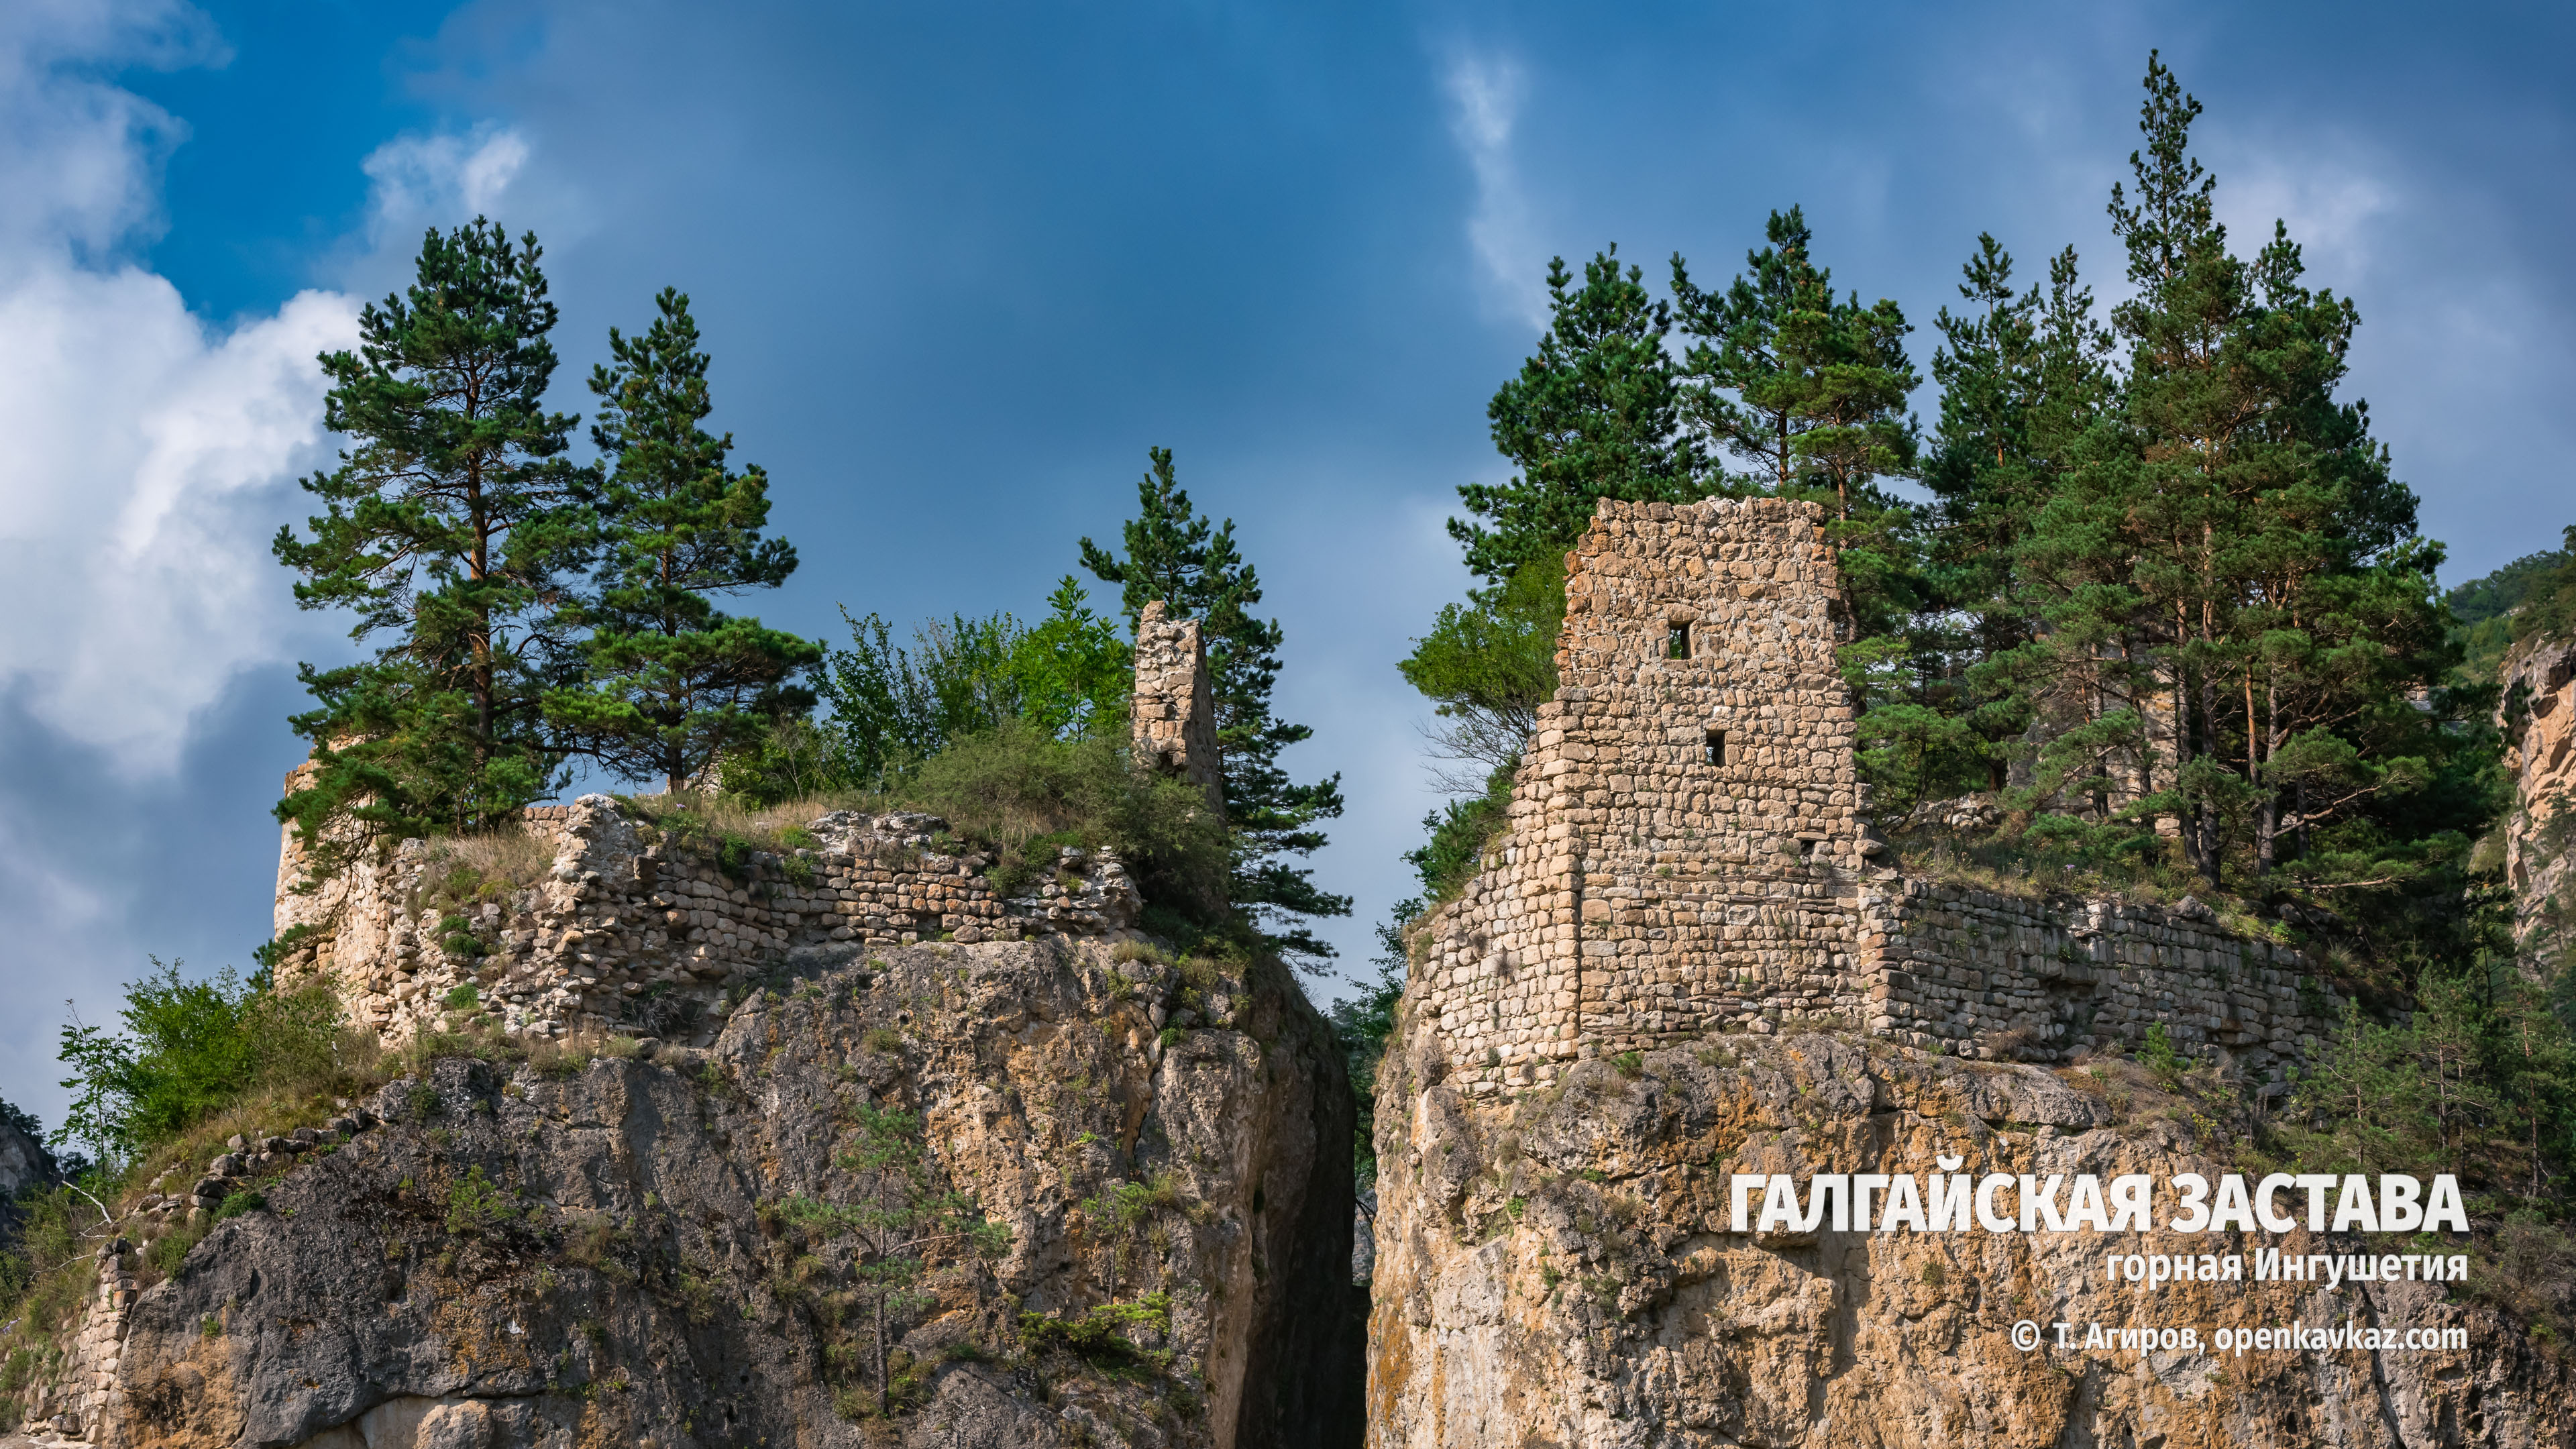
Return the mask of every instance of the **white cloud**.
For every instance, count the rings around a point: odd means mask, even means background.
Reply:
[[[158,215],[157,187],[161,160],[186,136],[186,126],[149,101],[83,73],[84,63],[104,59],[167,67],[220,57],[221,46],[202,14],[178,0],[135,0],[105,4],[68,0],[16,0],[0,9],[0,198],[0,279],[12,274],[32,250],[57,251],[70,246],[97,253],[151,227]]]
[[[2286,224],[2290,238],[2301,246],[2309,283],[2347,292],[2367,278],[2386,223],[2400,214],[2398,193],[2387,178],[2396,170],[2384,162],[2330,154],[2273,140],[2242,147],[2237,154],[2210,164],[2219,177],[2215,207],[2228,227],[2231,250],[2249,258],[2270,240],[2276,219]]]
[[[175,765],[193,715],[215,700],[238,670],[281,658],[307,627],[296,618],[266,538],[298,505],[292,479],[319,459],[323,383],[313,356],[354,336],[356,305],[338,294],[310,292],[225,334],[208,330],[165,278],[111,257],[158,224],[158,162],[183,129],[156,106],[79,73],[103,63],[181,63],[213,53],[200,16],[176,4],[12,8],[0,26],[1,182],[13,191],[0,232],[0,421],[13,445],[0,455],[0,605],[13,623],[0,637],[0,684],[34,719],[135,772],[165,771]]]
[[[1510,58],[1466,54],[1453,60],[1443,83],[1451,104],[1451,135],[1468,162],[1476,182],[1476,202],[1465,227],[1491,305],[1518,320],[1544,327],[1550,315],[1544,290],[1539,281],[1540,253],[1511,143],[1526,94],[1524,71]]]
[[[453,225],[494,212],[532,154],[528,141],[514,129],[486,122],[467,133],[401,137],[380,146],[361,164],[372,185],[368,240],[379,249],[404,253],[424,228]]]

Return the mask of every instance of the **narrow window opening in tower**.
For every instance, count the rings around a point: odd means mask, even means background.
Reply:
[[[1674,623],[1669,625],[1666,647],[1666,658],[1684,660],[1691,658],[1690,626],[1686,623]]]
[[[1704,749],[1705,763],[1714,766],[1725,764],[1726,735],[1723,730],[1710,729],[1705,732]]]

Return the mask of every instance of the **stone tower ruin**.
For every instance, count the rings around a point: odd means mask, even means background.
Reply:
[[[2291,946],[2233,931],[2196,902],[2169,907],[1986,891],[1881,867],[1855,759],[1855,706],[1836,666],[1844,599],[1816,505],[1762,498],[1675,505],[1604,501],[1568,560],[1567,611],[1557,656],[1560,683],[1519,763],[1505,828],[1487,845],[1478,877],[1414,929],[1407,1001],[1432,1023],[1448,1067],[1471,1092],[1550,1082],[1569,1058],[1624,1053],[1720,1030],[1847,1029],[1972,1057],[2056,1061],[2082,1050],[2136,1044],[2158,1022],[2186,1055],[2214,1054],[2276,1078],[2338,1009]]]
[[[1664,1035],[1695,1034],[1760,1002],[1787,996],[1823,1012],[1856,1009],[1849,980],[1852,915],[1836,875],[1859,867],[1866,844],[1853,757],[1853,709],[1834,662],[1840,590],[1814,506],[1767,498],[1678,505],[1605,503],[1568,560],[1567,612],[1557,657],[1560,685],[1521,761],[1505,830],[1489,845],[1484,874],[1428,924],[1433,1005],[1454,1048],[1507,1081],[1547,1081],[1564,1058],[1645,1045]]]
[[[1223,810],[1222,772],[1206,653],[1198,620],[1170,617],[1163,601],[1149,602],[1139,617],[1134,653],[1135,681],[1131,705],[1131,732],[1136,757],[1202,787],[1217,810]]]

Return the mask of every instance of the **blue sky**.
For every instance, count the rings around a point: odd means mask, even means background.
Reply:
[[[1301,775],[1341,770],[1352,807],[1318,869],[1362,909],[1338,934],[1353,957],[1408,881],[1398,859],[1428,807],[1412,701],[1391,666],[1463,577],[1440,527],[1460,482],[1505,476],[1484,435],[1483,404],[1531,345],[1545,260],[1617,244],[1658,279],[1676,249],[1709,281],[1733,271],[1772,207],[1803,204],[1840,284],[1903,304],[1928,362],[1931,321],[1980,229],[1994,231],[2031,272],[2071,242],[2106,300],[2119,290],[2103,206],[2131,148],[2144,55],[2158,46],[2208,107],[2197,142],[2240,239],[2286,218],[2318,281],[2359,300],[2354,380],[2461,580],[2554,541],[2576,510],[2566,467],[2576,366],[2568,16],[2560,7],[2101,5],[1542,6],[362,4],[347,0],[23,0],[0,17],[0,418],[17,445],[0,457],[0,1093],[55,1118],[52,1042],[67,996],[95,1020],[150,954],[241,966],[265,931],[295,662],[347,650],[328,620],[295,614],[265,539],[305,510],[292,479],[327,460],[311,354],[348,336],[358,301],[400,284],[421,230],[482,212],[542,236],[558,301],[567,407],[613,326],[640,326],[660,285],[689,290],[714,354],[718,420],[774,478],[778,526],[806,560],[789,588],[745,607],[814,635],[837,631],[836,604],[897,618],[1037,607],[1084,534],[1113,535],[1151,445],[1171,445],[1195,499],[1238,524],[1288,633],[1282,708],[1319,732],[1288,759]]]

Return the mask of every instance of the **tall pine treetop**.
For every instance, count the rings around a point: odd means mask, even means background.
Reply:
[[[1313,822],[1340,816],[1339,774],[1311,784],[1294,784],[1276,761],[1281,749],[1311,737],[1312,728],[1276,719],[1271,706],[1285,631],[1250,612],[1263,598],[1256,571],[1240,550],[1231,518],[1213,526],[1196,512],[1185,490],[1178,485],[1171,450],[1154,446],[1138,490],[1138,514],[1122,527],[1123,556],[1082,538],[1081,562],[1101,580],[1122,585],[1121,610],[1132,626],[1146,605],[1161,599],[1177,614],[1198,618],[1207,647],[1223,771],[1227,824],[1236,844],[1229,896],[1235,904],[1274,926],[1265,936],[1275,949],[1319,959],[1335,953],[1297,918],[1349,914],[1350,900],[1315,887],[1310,871],[1291,862],[1327,843]]]
[[[566,605],[595,548],[594,475],[565,456],[577,417],[548,411],[542,401],[558,361],[548,335],[556,320],[533,234],[514,244],[500,227],[481,218],[464,228],[426,235],[412,286],[362,311],[359,349],[324,354],[327,427],[351,440],[338,469],[302,481],[325,510],[308,520],[309,540],[281,527],[273,551],[299,575],[294,595],[304,609],[349,608],[354,638],[395,633],[370,662],[301,674],[320,705],[292,722],[315,745],[313,776],[278,807],[296,823],[318,871],[328,871],[370,837],[472,828],[505,818],[549,789],[564,754],[542,721],[542,695],[577,668]]]
[[[685,295],[667,287],[656,299],[656,318],[640,336],[610,330],[611,363],[595,368],[589,387],[603,401],[593,441],[614,462],[602,489],[603,551],[593,594],[574,610],[592,632],[582,645],[584,679],[547,697],[548,718],[574,747],[630,781],[659,778],[670,792],[687,788],[728,756],[752,757],[774,723],[810,709],[815,695],[791,679],[822,660],[822,645],[717,611],[712,596],[779,585],[797,566],[789,543],[760,535],[769,517],[768,476],[756,465],[736,474],[725,464],[734,442],[701,426],[713,409],[707,378],[710,362]]]
[[[1488,410],[1494,444],[1521,472],[1504,485],[1467,484],[1458,490],[1469,513],[1481,521],[1449,520],[1449,532],[1465,546],[1468,569],[1497,584],[1534,559],[1555,557],[1572,547],[1589,523],[1599,499],[1682,502],[1703,496],[1703,459],[1681,428],[1681,397],[1665,342],[1673,324],[1669,306],[1646,291],[1639,268],[1619,266],[1614,245],[1585,264],[1582,286],[1576,288],[1562,258],[1552,259],[1546,280],[1552,319],[1533,356],[1495,393]]]
[[[614,363],[595,366],[588,385],[602,403],[591,437],[602,454],[614,461],[605,485],[605,506],[623,527],[610,548],[604,570],[621,581],[717,592],[778,585],[796,570],[796,550],[784,539],[758,537],[769,515],[768,476],[758,464],[732,474],[725,463],[734,446],[731,434],[712,436],[701,425],[714,409],[706,376],[710,364],[686,295],[667,287],[654,299],[658,315],[642,335],[629,338],[612,326],[609,345]]]

